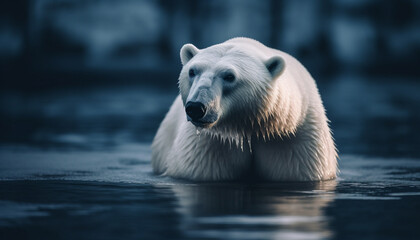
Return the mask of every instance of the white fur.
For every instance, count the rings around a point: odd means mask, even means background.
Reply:
[[[180,178],[195,180],[228,180],[246,176],[252,172],[263,179],[275,181],[312,181],[332,179],[336,177],[337,167],[337,154],[327,121],[324,108],[314,80],[304,67],[294,58],[283,52],[269,48],[254,40],[246,38],[237,38],[200,50],[188,43],[181,51],[181,59],[184,65],[179,78],[180,95],[176,99],[160,126],[152,145],[152,164],[155,173]],[[198,95],[208,100],[212,110],[218,114],[218,120],[206,128],[200,129],[187,120],[184,105],[188,99]],[[222,80],[218,80],[217,73],[225,68],[233,70],[238,78],[230,95],[223,96],[222,90],[226,87]],[[199,66],[203,73],[192,84],[187,71],[193,66]],[[266,65],[276,58],[284,60],[271,75]],[[207,94],[196,93],[204,88]]]

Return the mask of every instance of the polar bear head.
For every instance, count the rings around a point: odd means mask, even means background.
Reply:
[[[199,128],[247,132],[242,128],[248,128],[256,122],[263,118],[267,107],[273,82],[284,71],[285,63],[280,55],[268,56],[264,55],[253,46],[230,40],[224,43],[212,46],[201,50],[191,44],[186,44],[181,48],[180,55],[183,66],[179,79],[179,86],[186,113],[187,120]]]

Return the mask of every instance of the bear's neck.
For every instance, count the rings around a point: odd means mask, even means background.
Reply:
[[[294,135],[299,125],[302,123],[304,113],[303,104],[304,98],[299,90],[298,86],[293,82],[286,79],[279,79],[276,83],[268,92],[265,104],[264,103],[265,108],[260,110],[256,117],[258,125],[254,129],[256,134],[260,133],[263,138],[280,137],[278,138],[288,137]]]

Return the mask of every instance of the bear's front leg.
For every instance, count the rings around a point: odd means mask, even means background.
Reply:
[[[253,145],[255,166],[257,175],[264,179],[272,181],[317,181],[334,179],[336,175],[336,164],[334,147],[332,141],[325,140],[325,138],[319,138],[311,137],[298,133],[294,136],[286,137],[282,139],[280,138],[271,139],[266,141],[262,140],[255,141]]]
[[[242,149],[233,143],[223,142],[219,138],[211,136],[204,131],[198,132],[195,126],[188,122],[184,122],[180,127],[170,154],[169,155],[167,170],[164,174],[172,177],[190,179],[200,181],[210,181],[231,180],[239,178],[248,171],[251,163],[251,156],[250,151],[246,147]]]

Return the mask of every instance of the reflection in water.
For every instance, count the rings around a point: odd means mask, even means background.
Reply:
[[[324,209],[333,201],[337,182],[333,181],[314,183],[296,183],[253,185],[224,184],[174,185],[170,187],[179,201],[177,211],[181,214],[182,220],[180,224],[181,231],[187,233],[190,237],[201,238],[258,239],[324,239],[332,236],[328,223],[329,219],[325,217]]]

